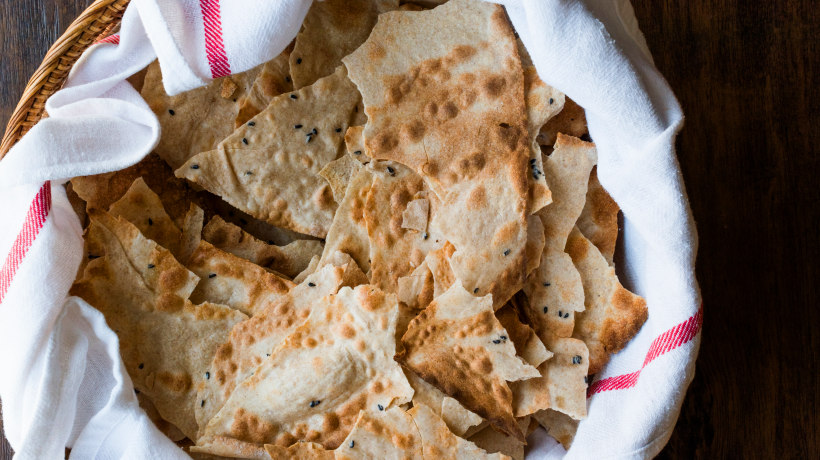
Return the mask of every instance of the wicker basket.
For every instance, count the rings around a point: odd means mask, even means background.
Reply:
[[[70,25],[66,31],[49,49],[43,61],[28,82],[22,96],[9,121],[0,146],[0,160],[13,145],[45,115],[45,104],[47,99],[62,87],[72,67],[86,49],[95,42],[111,33],[119,24],[126,7],[130,0],[97,0],[88,8]]]

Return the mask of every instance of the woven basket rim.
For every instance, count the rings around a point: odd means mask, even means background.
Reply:
[[[21,97],[9,120],[0,145],[0,161],[14,144],[40,120],[46,116],[45,109],[45,101],[63,86],[71,69],[86,49],[99,40],[110,34],[120,23],[124,12],[130,0],[96,0],[73,21],[62,35],[52,44],[41,63],[28,81]]]

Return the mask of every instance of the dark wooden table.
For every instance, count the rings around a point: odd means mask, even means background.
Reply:
[[[633,0],[636,13],[658,66],[676,92],[686,113],[686,125],[678,139],[678,153],[700,236],[698,272],[704,299],[705,316],[702,346],[696,374],[675,431],[661,458],[820,458],[820,368],[820,291],[820,158],[820,104],[817,65],[820,59],[820,9],[813,0],[792,0],[744,2],[737,0]],[[8,118],[26,82],[52,43],[89,0],[3,0],[0,4],[0,121]],[[0,460],[10,456],[8,446],[0,443]]]

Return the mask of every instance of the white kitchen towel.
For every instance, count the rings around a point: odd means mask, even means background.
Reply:
[[[186,458],[185,454],[157,431],[139,408],[117,350],[117,339],[100,314],[80,299],[65,297],[81,260],[81,228],[68,203],[62,183],[70,177],[111,171],[132,165],[153,149],[159,135],[158,120],[125,79],[158,57],[167,91],[176,93],[202,85],[213,78],[248,69],[277,55],[293,39],[310,4],[309,0],[254,1],[250,0],[132,0],[118,35],[92,47],[74,68],[65,87],[47,101],[48,118],[41,121],[0,162],[1,197],[0,254],[8,254],[0,270],[0,385],[5,430],[18,459],[63,458],[65,445],[72,448],[71,458]],[[531,458],[649,458],[659,451],[669,437],[694,370],[702,315],[694,270],[697,238],[674,150],[674,140],[683,118],[675,97],[652,63],[628,0],[507,0],[503,2],[542,79],[585,106],[592,138],[598,146],[600,180],[624,211],[624,279],[649,302],[649,317],[638,336],[608,364],[589,389],[589,418],[582,422],[569,454],[541,431],[531,439]]]

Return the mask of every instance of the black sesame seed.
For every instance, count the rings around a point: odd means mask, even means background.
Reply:
[[[243,138],[242,141],[245,145],[248,145],[248,140],[245,138]]]
[[[316,285],[315,283],[311,282],[309,282],[308,285],[310,287],[315,287]]]
[[[533,178],[537,180],[538,179],[538,175],[537,172],[533,172]]]
[[[492,341],[494,342],[492,343],[496,344],[500,344],[501,342],[502,341],[497,339]]]
[[[426,240],[429,238],[429,234],[426,232],[424,232],[423,235],[423,239]]]
[[[207,276],[210,278],[213,278],[217,276],[215,273],[211,273]]]
[[[549,103],[551,106],[554,102],[554,99],[552,98],[549,99]]]
[[[272,355],[269,353],[267,353],[266,356],[268,356],[268,357]]]
[[[580,355],[577,355],[572,358],[572,363],[575,364],[581,364],[582,359]]]
[[[149,264],[148,263],[147,268],[152,269],[156,266],[153,264]]]
[[[168,110],[168,111],[171,116],[174,116],[175,115],[175,111],[171,109]]]
[[[568,318],[569,314],[570,313],[566,312],[563,317],[566,318]]]
[[[391,166],[387,166],[387,172],[392,176],[396,175],[395,174],[395,170]]]
[[[315,135],[319,133],[318,132],[317,128],[313,128],[311,132]]]
[[[338,133],[342,131],[342,128],[336,128],[335,131],[336,132]]]
[[[352,439],[349,445],[350,448],[354,448],[355,444],[355,441],[353,440]]]
[[[549,287],[551,284],[548,282],[544,282],[543,285],[545,287]]]
[[[560,310],[559,309],[558,314],[559,318],[563,316],[563,312]]]
[[[199,169],[200,166],[197,164],[193,164],[192,166],[191,164],[191,169]]]
[[[297,58],[296,62],[297,64],[301,64],[302,62],[302,58]]]
[[[100,256],[89,254],[88,257],[89,260],[93,260],[100,257]]]
[[[292,94],[291,93],[290,98],[296,100],[294,99],[298,99],[298,96],[296,94]]]
[[[529,160],[529,161],[531,165],[534,165],[536,163],[536,159],[534,158],[532,159]]]
[[[361,153],[361,150],[358,150],[353,152],[355,155],[361,155],[362,151]]]
[[[383,411],[384,409],[384,407],[380,404],[377,405],[377,406],[380,411]]]
[[[313,135],[312,133],[308,133],[306,136],[306,143],[308,143],[312,141]]]
[[[256,123],[253,121],[251,121],[247,123],[247,125],[252,127],[255,126]]]
[[[499,337],[501,338],[499,339],[503,340],[507,340],[507,336],[503,335]]]
[[[246,170],[245,175],[251,175],[253,174],[252,171],[247,171]]]
[[[294,129],[299,129],[303,127],[303,125],[301,124],[296,124],[295,126],[294,124]]]
[[[310,408],[318,406],[321,402],[321,400],[314,400],[310,402]]]
[[[543,307],[543,312],[544,314],[548,313],[548,307],[546,306]]]
[[[144,363],[140,363],[138,366],[139,369],[143,369],[144,367]]]
[[[201,403],[201,407],[204,407],[205,401],[206,400],[202,400]]]
[[[510,249],[506,249],[503,253],[504,256],[508,256],[509,255],[511,251]]]
[[[477,293],[479,289],[480,288],[475,288],[473,291],[473,293]]]
[[[153,225],[153,220],[150,218],[148,218],[148,223],[149,227],[151,225]]]
[[[210,379],[210,372],[208,371],[206,371],[205,376],[206,379]]]

